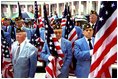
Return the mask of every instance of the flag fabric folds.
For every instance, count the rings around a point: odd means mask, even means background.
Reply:
[[[41,20],[43,20],[41,16],[42,15],[38,15],[38,23],[39,21],[38,27],[40,28],[44,26],[43,21]]]
[[[37,1],[34,2],[35,8],[34,19],[34,23],[33,27],[36,28],[38,23],[38,8]]]
[[[63,15],[61,22],[61,27],[66,26],[67,16],[68,12],[67,9],[67,5],[66,3],[65,8]]]
[[[75,39],[76,41],[78,37],[77,34],[76,29],[75,29],[73,21],[71,19],[71,14],[69,8],[69,6],[64,6],[66,7],[64,8],[68,7],[67,12],[67,14],[66,13],[65,15],[66,11],[64,13],[65,17],[67,15],[67,18],[65,30],[65,38],[69,40],[70,42],[71,40],[72,46],[72,51],[74,51],[74,45]],[[65,10],[66,10],[67,9],[65,9]]]
[[[62,51],[59,43],[56,37],[56,35],[55,35],[53,30],[49,23],[48,16],[47,18],[47,13],[45,3],[44,6],[44,14],[45,26],[46,40],[47,43],[51,54],[54,58],[54,60],[53,58],[45,68],[46,72],[46,78],[57,78],[60,73],[61,73],[59,69],[61,68],[63,64],[63,60],[61,59],[65,56],[64,55]]]
[[[37,26],[35,33],[32,35],[30,42],[32,44],[38,49],[38,53],[39,52],[41,51],[44,44],[44,41],[40,38],[39,29]]]
[[[19,13],[19,17],[22,18],[21,8],[19,2],[18,3],[18,7]]]
[[[14,24],[12,20],[11,23],[11,35],[10,33],[11,37],[11,41],[13,42],[16,41],[15,28],[15,22]]]
[[[89,77],[92,78],[100,78],[102,77],[111,78],[110,70],[110,66],[117,60],[117,1],[102,1],[101,3],[99,17],[99,21],[97,23],[97,29],[95,39],[94,50],[93,52],[91,65]]]
[[[61,27],[66,26],[66,23],[67,19],[66,18],[62,18],[61,23]]]
[[[74,24],[73,20],[71,18],[71,13],[69,9],[69,6],[65,5],[64,17],[66,18],[65,32],[65,36],[64,37],[69,40],[72,44],[72,55],[73,55],[72,59],[72,63],[70,65],[70,73],[74,74],[75,64],[76,66],[76,60],[73,53],[74,51],[74,43],[78,38],[76,30]]]
[[[13,68],[12,61],[10,57],[10,49],[9,45],[3,35],[3,32],[0,33],[2,33],[1,44],[1,52],[2,58],[1,56],[2,60],[1,65],[2,63],[1,67],[2,65],[1,69],[2,68],[1,70],[3,79],[4,78],[13,78]]]
[[[53,57],[55,58],[51,60],[50,63],[46,66],[45,70],[46,70],[46,78],[58,78],[58,76],[61,73],[60,70],[63,64],[63,60],[62,59],[64,57],[64,55],[61,49],[60,45],[58,41],[56,38],[55,34],[51,34],[52,42],[54,43],[52,45],[49,45],[51,43],[51,39],[49,43],[48,46],[50,50],[50,52],[53,52],[51,53],[52,55],[54,55]],[[52,54],[52,53],[57,53],[57,54]],[[53,45],[53,46],[52,46]]]
[[[42,39],[42,38],[39,37],[36,31],[35,32],[32,36],[30,42],[30,43],[36,47],[38,49],[38,53],[40,52],[41,52],[42,48],[43,48],[44,42]],[[39,53],[37,59],[39,60],[37,61],[42,61],[40,58],[40,57]],[[37,28],[38,28],[38,27],[37,26]],[[38,32],[39,32],[39,31],[38,30]]]
[[[38,14],[38,10],[37,10],[38,8],[37,8],[37,1],[35,1],[35,12],[37,12],[37,13],[35,13],[36,30],[35,30],[35,33],[31,36],[30,43],[33,45],[38,49],[38,52],[41,52],[42,49],[44,44],[44,42],[40,36],[40,33],[39,32],[38,22],[37,21],[38,20],[38,15],[37,14]],[[38,54],[38,61],[41,61],[41,59],[40,59],[40,55]],[[41,22],[41,21],[40,21]],[[42,23],[41,24],[42,24]]]
[[[38,14],[38,8],[37,1],[35,1],[35,5],[34,3],[35,7],[34,19],[34,23],[33,27],[36,28],[38,24],[39,29],[40,27],[44,27],[43,26],[42,18],[40,14]]]
[[[34,4],[35,6],[35,12],[34,17],[36,21],[38,18],[38,7],[37,2],[36,0]]]

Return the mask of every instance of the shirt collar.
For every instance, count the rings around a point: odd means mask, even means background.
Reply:
[[[87,39],[84,35],[86,41],[88,41],[88,37]],[[91,39],[92,41],[92,36]]]
[[[61,38],[57,41],[59,41],[60,44],[61,42]]]
[[[94,24],[90,22],[90,24],[91,26],[96,24],[95,22]]]

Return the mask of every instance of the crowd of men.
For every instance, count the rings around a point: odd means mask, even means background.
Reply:
[[[51,53],[48,42],[46,41],[45,34],[46,31],[45,26],[45,22],[42,28],[41,26],[38,31],[39,31],[40,37],[44,42],[43,49],[40,51],[33,45],[29,42],[36,31],[36,27],[33,27],[34,23],[34,21],[32,20],[23,20],[22,18],[18,17],[14,19],[14,21],[8,18],[3,18],[2,20],[1,27],[2,37],[6,38],[6,40],[11,48],[11,56],[13,68],[13,77],[16,78],[33,78],[36,72],[37,62],[37,56],[40,55],[40,58],[46,62],[46,64],[47,66],[49,62],[56,57],[56,55],[52,53]],[[61,22],[62,18],[60,19],[49,20],[51,27],[54,31],[54,33],[55,33],[59,43],[62,51],[64,55],[63,60],[63,64],[60,70],[61,73],[56,77],[59,78],[68,78],[69,76],[69,71],[71,70],[70,66],[74,61],[73,62],[73,57],[74,57],[76,61],[74,65],[75,69],[74,68],[74,73],[77,78],[87,78],[89,74],[90,70],[91,60],[91,56],[93,52],[94,38],[95,36],[96,24],[98,17],[97,13],[95,11],[91,11],[88,20],[86,18],[86,22],[82,22],[76,18],[72,20],[74,24],[75,29],[77,34],[77,38],[72,45],[72,43],[70,40],[65,38],[66,32],[67,31],[65,31],[67,27],[65,26],[61,26]],[[3,58],[5,56],[2,56],[2,57]],[[0,54],[2,55],[4,54]]]

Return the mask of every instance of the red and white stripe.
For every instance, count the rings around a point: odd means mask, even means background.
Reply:
[[[54,43],[56,49],[59,56],[60,57],[56,58],[54,56],[54,60],[53,58],[48,65],[47,65],[45,69],[46,71],[46,78],[57,78],[60,73],[61,73],[60,70],[63,64],[63,60],[61,59],[65,56],[64,55],[61,49],[59,42],[58,42],[55,34],[50,35],[52,36],[52,39]]]
[[[54,25],[53,21],[54,23],[54,17],[51,17],[50,20],[50,25],[53,26]]]
[[[44,26],[44,24],[43,24],[41,15],[38,16],[39,26],[38,25],[39,28]]]
[[[66,23],[67,19],[66,18],[62,18],[61,23],[61,27],[66,26]]]
[[[13,78],[13,66],[10,58],[4,58],[3,56],[2,69],[1,67],[2,71],[2,77],[5,78]]]
[[[69,32],[68,38],[70,42],[71,40],[72,46],[72,51],[74,51],[74,43],[78,38],[76,31],[76,29],[74,27],[70,33]]]
[[[60,44],[58,41],[58,39],[57,39],[55,34],[50,35],[52,36],[52,39],[54,43],[56,49],[59,56],[62,58],[64,57],[64,55],[61,49]]]
[[[43,27],[44,26],[41,15],[39,15],[38,18],[38,23],[35,21],[33,27],[36,28],[37,26],[37,24],[39,28]]]
[[[43,48],[44,42],[42,39],[42,38],[39,37],[35,40],[39,42],[37,43],[40,43],[40,47],[35,47],[38,48],[38,52],[41,52],[42,48]]]
[[[38,60],[39,62],[43,62],[43,61],[40,57],[40,53],[42,50],[44,43],[44,41],[39,37],[35,40],[38,41],[40,44],[40,48],[39,46],[35,48],[39,49],[38,50]]]
[[[117,9],[111,16],[102,27],[96,34],[95,40],[94,51],[92,56],[92,60],[90,72],[89,76],[90,78],[93,77],[98,77],[96,78],[105,77],[110,78],[111,76],[110,71],[109,73],[109,68],[111,65],[112,64],[117,60]]]
[[[37,27],[37,23],[35,22],[34,21],[33,28],[36,28]]]

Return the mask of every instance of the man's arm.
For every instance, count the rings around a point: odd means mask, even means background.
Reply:
[[[72,60],[72,45],[70,41],[69,40],[66,46],[67,47],[66,50],[67,48],[66,53],[66,58],[64,62],[64,64],[61,70],[61,71],[65,71],[69,66]]]
[[[35,74],[37,65],[37,56],[38,50],[35,48],[31,48],[30,60],[30,64],[29,77],[33,78]]]
[[[74,55],[77,60],[90,60],[90,50],[86,50],[86,51],[81,49],[82,47],[81,46],[83,45],[79,45],[78,41],[75,41],[74,50]]]
[[[42,59],[47,62],[48,60],[49,55],[50,56],[48,49],[47,43],[44,43],[44,46],[41,52],[40,51],[40,55],[41,59]]]

